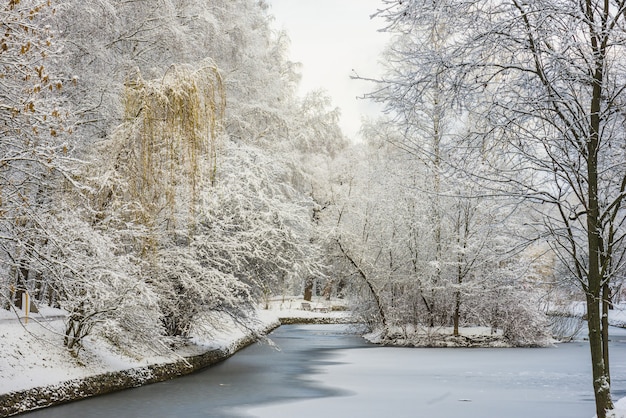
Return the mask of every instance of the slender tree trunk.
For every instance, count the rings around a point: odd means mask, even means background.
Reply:
[[[609,337],[608,333],[609,331],[608,312],[610,308],[610,292],[608,284],[604,283],[602,290],[602,305],[601,330],[603,346],[603,358],[606,376],[609,384],[611,380],[610,375],[609,348]]]
[[[22,299],[23,295],[27,290],[27,285],[29,274],[29,270],[26,265],[27,261],[23,259],[19,261],[19,265],[16,270],[16,284],[14,296],[14,304],[17,308],[24,309],[22,305]]]
[[[433,100],[433,132],[432,141],[433,175],[434,187],[433,206],[431,209],[434,215],[433,224],[436,249],[435,253],[436,269],[431,289],[430,295],[429,324],[432,329],[435,325],[436,301],[436,290],[442,280],[443,250],[443,229],[442,214],[441,191],[441,149],[442,123],[442,108],[439,95],[440,93],[440,86],[439,77],[435,78],[435,88]]]
[[[590,291],[587,295],[588,325],[591,355],[593,384],[596,404],[596,413],[598,418],[606,418],[606,411],[614,408],[610,397],[610,381],[604,361],[604,355],[601,325],[601,320],[600,301],[599,297],[595,296]]]
[[[453,335],[455,336],[459,336],[459,325],[461,302],[461,291],[460,287],[461,287],[463,281],[461,267],[459,263],[457,281],[458,288],[455,293],[455,308],[453,318],[453,328],[454,326]]]
[[[457,247],[464,249],[457,254],[457,289],[455,293],[455,308],[453,318],[454,324],[454,336],[459,336],[459,329],[462,289],[461,289],[464,279],[464,271],[463,267],[465,260],[465,254],[468,244],[470,224],[471,219],[470,208],[466,206],[460,206],[458,212],[456,229],[457,239]]]
[[[587,234],[588,246],[589,268],[587,280],[587,303],[589,338],[591,354],[593,383],[596,405],[597,418],[606,418],[606,411],[614,408],[610,396],[610,380],[608,364],[604,362],[608,357],[608,347],[605,343],[601,305],[602,299],[602,287],[609,284],[604,283],[600,268],[601,262],[600,212],[598,194],[598,156],[600,140],[600,117],[604,78],[603,67],[604,51],[598,40],[597,35],[592,29],[590,36],[593,50],[597,52],[595,67],[593,90],[591,101],[589,120],[590,124],[590,136],[587,142],[587,169],[588,191]],[[589,16],[593,17],[591,1],[587,1],[587,11]]]
[[[312,299],[314,283],[314,279],[310,277],[306,279],[305,283],[303,299],[310,302]]]
[[[387,325],[387,321],[383,307],[382,302],[378,293],[364,271],[360,267],[356,262],[345,249],[341,243],[340,239],[336,240],[340,250],[343,254],[357,271],[358,273],[365,282],[372,295],[377,306],[378,314],[382,324],[383,328],[386,329]]]

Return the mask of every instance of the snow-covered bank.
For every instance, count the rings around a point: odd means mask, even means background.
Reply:
[[[274,315],[280,320],[281,324],[335,324],[350,323],[354,322],[351,312],[348,311],[345,305],[345,301],[338,299],[333,299],[329,301],[323,298],[315,297],[311,301],[307,301],[299,297],[277,297],[268,301],[263,306],[266,315]]]
[[[577,301],[564,306],[549,306],[547,310],[549,315],[558,316],[568,316],[581,319],[586,318],[587,313],[586,308],[586,303],[582,301]],[[621,328],[626,328],[626,302],[621,302],[614,304],[613,309],[608,310],[608,319],[609,325]]]
[[[417,327],[410,325],[403,327],[396,327],[392,330],[384,332],[381,330],[375,331],[365,335],[364,338],[373,343],[387,346],[410,347],[449,348],[467,348],[480,347],[485,348],[490,347],[495,348],[514,347],[503,335],[501,330],[495,331],[488,327],[468,327],[460,328],[458,337],[454,335],[453,328],[449,327]]]
[[[626,397],[618,400],[615,404],[615,408],[611,415],[608,416],[608,418],[626,418]]]
[[[17,320],[3,319],[0,323],[0,336],[4,339],[0,351],[0,416],[10,416],[22,412],[150,383],[154,383],[187,374],[226,359],[240,349],[257,340],[257,335],[266,333],[281,324],[275,316],[262,314],[251,329],[229,326],[216,331],[211,342],[194,341],[171,350],[159,350],[142,358],[130,357],[100,338],[89,338],[79,356],[73,357],[62,345],[62,319],[47,321],[32,317],[26,325]]]
[[[332,306],[319,301],[311,303],[303,309],[302,303],[308,303],[291,297],[288,301],[272,302],[267,308],[258,311],[256,320],[242,327],[225,316],[211,323],[219,323],[220,327],[204,326],[188,343],[172,349],[168,347],[154,347],[140,357],[125,352],[102,338],[88,337],[78,356],[73,356],[63,345],[64,311],[44,308],[41,313],[31,314],[27,322],[23,316],[18,319],[14,312],[0,311],[0,416],[4,417],[65,402],[174,378],[192,372],[223,360],[283,323],[349,322],[349,313],[342,311],[334,311]]]
[[[13,315],[5,315],[0,323],[0,405],[10,402],[14,405],[30,405],[27,409],[44,407],[49,400],[61,402],[107,392],[102,389],[109,386],[117,389],[150,383],[181,375],[208,364],[219,361],[237,351],[246,337],[251,337],[251,330],[237,328],[226,320],[220,321],[221,328],[212,330],[207,334],[195,336],[192,340],[193,344],[181,347],[167,355],[155,349],[153,353],[147,353],[140,359],[127,356],[112,347],[105,344],[104,340],[90,339],[78,358],[71,357],[61,345],[62,334],[39,330],[52,328],[39,323],[40,317],[31,318],[26,326],[20,325]],[[297,319],[304,323],[335,322],[350,322],[349,312],[344,311],[342,306],[319,300],[307,302],[295,297],[271,301],[266,310],[264,305],[259,311],[258,331]],[[62,330],[62,320],[58,315],[63,312],[47,311],[46,316],[54,318],[51,322],[58,330]],[[626,404],[618,403],[619,411],[615,418],[626,418]],[[483,334],[488,330],[469,330],[461,330],[468,333]],[[4,410],[0,410],[0,416],[5,416]]]

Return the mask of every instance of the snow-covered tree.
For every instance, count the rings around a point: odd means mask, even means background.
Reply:
[[[310,184],[300,165],[306,160],[301,142],[315,140],[324,146],[314,152],[326,155],[335,140],[344,141],[338,129],[336,112],[325,112],[326,102],[316,108],[294,99],[295,66],[285,59],[286,37],[271,32],[264,4],[247,0],[206,3],[199,1],[118,2],[105,0],[89,5],[77,4],[62,8],[56,24],[64,30],[72,60],[58,64],[80,69],[79,93],[68,96],[84,119],[79,133],[89,138],[89,146],[81,152],[92,162],[85,176],[90,180],[88,220],[97,231],[102,231],[115,245],[118,255],[129,259],[128,283],[140,283],[155,295],[165,333],[174,336],[188,336],[195,320],[206,311],[221,311],[237,317],[246,315],[254,299],[291,288],[300,275],[320,275],[320,247],[314,241]],[[104,16],[97,23],[84,20],[75,25],[72,21],[95,8]],[[323,129],[309,133],[312,125],[324,121]],[[97,31],[98,25],[109,25],[111,30]]]
[[[464,141],[465,148],[480,156],[489,170],[481,171],[482,179],[489,179],[493,190],[537,202],[537,232],[546,238],[561,261],[586,295],[596,408],[598,417],[605,417],[611,408],[607,316],[612,282],[623,269],[624,254],[623,207],[625,178],[623,148],[620,143],[623,134],[624,114],[621,109],[624,101],[624,24],[626,5],[620,1],[573,0],[521,2],[516,0],[487,2],[471,1],[445,1],[437,2],[385,0],[384,16],[390,29],[405,32],[424,24],[445,28],[455,35],[440,53],[421,57],[414,69],[415,78],[410,78],[410,89],[417,92],[433,83],[433,79],[448,80],[446,92],[474,114],[475,134]],[[402,77],[396,80],[398,84],[407,86],[408,79]],[[421,72],[421,68],[438,68],[437,72]]]
[[[54,71],[50,64],[61,54],[61,47],[49,25],[54,13],[54,7],[51,2],[26,1],[10,1],[0,8],[0,20],[3,26],[3,35],[0,41],[0,77],[2,88],[0,92],[1,147],[0,166],[0,268],[3,277],[0,287],[6,303],[14,299],[16,305],[21,306],[21,293],[34,290],[39,279],[32,269],[34,264],[44,262],[37,252],[39,246],[49,238],[49,229],[44,219],[54,210],[52,194],[74,183],[73,175],[76,167],[71,155],[75,138],[70,135],[72,119],[61,92],[70,88],[71,84],[65,76]]]
[[[520,237],[506,236],[513,225],[511,214],[515,207],[513,199],[494,199],[493,193],[467,173],[480,174],[483,162],[480,156],[471,155],[462,144],[466,137],[472,137],[473,115],[465,108],[456,104],[454,95],[449,94],[449,80],[440,75],[447,62],[432,57],[442,57],[455,36],[454,28],[420,15],[420,20],[389,28],[397,32],[384,56],[388,69],[368,97],[386,104],[387,118],[366,126],[364,130],[371,150],[362,158],[370,164],[353,182],[353,199],[367,209],[357,214],[358,225],[350,228],[363,233],[353,237],[348,242],[361,244],[347,251],[347,242],[340,249],[363,276],[369,276],[370,288],[376,291],[384,329],[410,324],[428,327],[452,326],[452,335],[459,337],[459,326],[482,325],[504,330],[505,337],[515,344],[540,343],[545,335],[545,328],[523,330],[519,325],[525,323],[541,324],[543,316],[538,305],[525,304],[518,312],[518,320],[512,314],[503,319],[496,313],[504,311],[501,304],[515,297],[532,298],[531,292],[521,292],[520,281],[513,272],[525,277],[519,270],[519,255],[515,250]],[[427,75],[433,75],[421,84],[411,81],[426,79]],[[365,185],[358,185],[360,177],[367,179]],[[501,294],[502,298],[494,300],[493,294]],[[358,203],[352,208],[358,212]]]
[[[76,354],[89,333],[101,334],[120,346],[152,345],[162,339],[188,337],[205,313],[218,311],[243,319],[257,299],[280,292],[301,290],[302,277],[324,277],[323,252],[326,237],[316,228],[315,215],[327,184],[321,169],[346,142],[337,125],[338,113],[325,95],[317,92],[302,100],[294,97],[298,66],[286,58],[288,38],[272,31],[266,3],[252,0],[182,0],[115,0],[48,2],[10,1],[0,16],[7,29],[0,45],[2,100],[0,114],[5,125],[0,173],[3,278],[2,289],[6,307],[12,304],[13,291],[31,290],[37,302],[50,304],[68,311],[65,345]]]
[[[380,123],[369,128],[367,135],[372,137],[369,145],[359,151],[351,150],[352,156],[335,182],[336,194],[325,221],[335,223],[334,233],[336,256],[344,261],[335,267],[349,278],[352,288],[364,290],[357,306],[362,308],[363,318],[375,328],[381,328],[388,341],[416,340],[421,337],[413,330],[451,327],[451,334],[459,336],[459,326],[484,326],[499,330],[510,343],[521,345],[542,344],[546,337],[545,318],[537,303],[519,304],[515,315],[505,315],[512,300],[536,300],[533,291],[524,291],[525,275],[522,259],[512,251],[508,233],[514,225],[509,220],[512,209],[506,202],[487,199],[479,195],[469,196],[473,183],[443,173],[439,179],[441,190],[435,195],[432,188],[433,183],[432,166],[391,143],[401,134],[392,126]],[[442,217],[438,225],[433,223],[433,208],[435,201],[437,213]],[[396,334],[396,329],[405,329],[405,335]]]

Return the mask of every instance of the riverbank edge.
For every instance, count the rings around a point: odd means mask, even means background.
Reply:
[[[9,417],[23,413],[110,393],[122,390],[165,381],[193,373],[221,362],[232,356],[242,349],[258,341],[260,336],[267,335],[282,324],[281,320],[277,320],[265,325],[258,333],[251,332],[236,340],[227,348],[210,349],[199,354],[182,357],[178,360],[172,362],[151,364],[146,366],[104,373],[77,379],[68,380],[51,385],[43,386],[25,390],[0,394],[0,417]]]
[[[280,317],[268,323],[259,331],[255,333],[251,332],[233,342],[228,349],[211,349],[196,355],[182,357],[178,360],[166,363],[158,363],[135,368],[98,374],[83,378],[67,380],[54,384],[4,394],[0,394],[0,417],[4,418],[36,410],[141,386],[165,381],[193,373],[219,363],[229,358],[242,349],[258,341],[260,337],[268,334],[282,325],[311,324],[348,324],[353,322],[350,318],[332,317]]]

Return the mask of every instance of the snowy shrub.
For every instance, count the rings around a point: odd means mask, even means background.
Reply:
[[[212,311],[226,312],[236,316],[241,315],[251,304],[248,286],[241,282],[233,275],[220,270],[211,264],[212,260],[203,258],[195,242],[188,246],[174,246],[163,249],[159,254],[159,261],[155,260],[155,268],[149,272],[153,276],[150,280],[150,284],[159,297],[159,301],[163,322],[167,335],[189,337],[193,319],[203,312]]]
[[[552,338],[562,342],[570,342],[582,330],[586,323],[582,318],[573,316],[567,314],[549,313],[548,315],[549,327]]]
[[[114,273],[94,268],[87,281],[66,278],[63,288],[64,293],[70,296],[62,301],[61,306],[69,312],[66,321],[65,344],[68,349],[78,352],[81,348],[83,339],[91,334],[100,334],[128,354],[141,352],[159,340],[164,333],[160,320],[160,313],[153,293],[142,281],[123,272]]]
[[[497,299],[493,300],[492,310],[492,315],[490,319],[490,325],[494,328],[501,329],[505,338],[512,344],[516,346],[539,346],[547,344],[550,338],[549,331],[549,326],[547,317],[541,309],[535,293],[508,288],[506,289],[500,289],[497,293]]]
[[[80,212],[72,212],[66,207],[67,211],[62,212],[59,216],[47,218],[53,237],[38,248],[38,259],[31,263],[31,268],[44,278],[49,291],[56,295],[56,303],[67,312],[64,342],[68,349],[76,353],[80,350],[84,338],[97,329],[102,330],[111,340],[123,343],[131,340],[140,341],[151,341],[163,334],[160,325],[158,308],[155,303],[155,298],[140,277],[139,261],[131,256],[117,253],[118,246],[112,238],[80,218]]]

